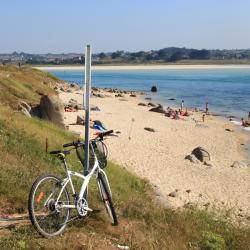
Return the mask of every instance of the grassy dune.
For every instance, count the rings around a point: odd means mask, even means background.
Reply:
[[[96,186],[94,180],[91,184],[89,204],[91,208],[102,209],[101,213],[91,215],[86,219],[69,224],[63,236],[50,239],[44,239],[39,236],[30,225],[23,226],[9,230],[0,230],[0,249],[117,249],[117,245],[128,245],[132,249],[245,249],[250,249],[250,230],[241,228],[214,216],[210,213],[193,208],[189,208],[182,211],[173,211],[162,207],[155,200],[155,196],[148,182],[138,177],[133,175],[123,168],[109,162],[107,169],[108,176],[110,180],[120,224],[116,227],[111,226],[103,206],[99,200]],[[60,149],[62,144],[75,139],[74,135],[47,122],[32,118],[28,118],[20,113],[15,112],[12,102],[21,99],[35,104],[39,102],[39,94],[36,90],[46,93],[54,92],[43,81],[57,81],[53,78],[36,70],[27,69],[6,68],[0,67],[0,90],[5,89],[5,96],[1,90],[0,107],[0,214],[23,213],[27,212],[27,198],[32,183],[38,174],[51,173],[63,176],[63,172],[59,162],[45,153],[45,139],[48,138],[49,144],[49,149]],[[83,171],[74,153],[69,156],[69,161],[72,166],[73,170]],[[14,72],[9,83],[15,86],[8,86],[5,79],[1,78],[7,72]]]

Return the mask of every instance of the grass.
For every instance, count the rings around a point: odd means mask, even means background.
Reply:
[[[117,245],[127,245],[132,249],[240,249],[245,250],[250,249],[250,229],[241,228],[223,220],[216,218],[213,214],[193,208],[174,211],[164,208],[155,201],[155,196],[148,182],[130,173],[122,167],[109,162],[107,169],[107,173],[110,180],[120,224],[116,227],[111,226],[102,203],[100,203],[95,182],[91,182],[90,193],[90,207],[103,210],[100,214],[92,214],[88,218],[70,224],[62,236],[50,239],[42,239],[30,225],[14,228],[4,233],[0,229],[0,249],[117,249]],[[22,213],[27,212],[27,199],[30,188],[34,180],[39,174],[52,173],[63,177],[63,172],[59,162],[45,153],[45,138],[49,140],[49,150],[60,149],[62,144],[76,139],[74,135],[47,122],[33,118],[28,118],[21,114],[16,112],[8,105],[0,105],[0,214]],[[82,171],[82,167],[73,153],[68,159],[74,171]],[[40,88],[34,84],[28,84],[34,88]],[[75,181],[78,187],[80,183]]]

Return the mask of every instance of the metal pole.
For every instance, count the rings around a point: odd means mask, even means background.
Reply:
[[[85,160],[84,165],[84,175],[86,175],[88,174],[89,164],[89,131],[90,111],[90,100],[91,80],[91,49],[90,45],[88,45],[86,46],[85,55],[85,91],[84,95],[85,101],[84,106],[85,104],[85,146],[84,151],[85,155],[84,160]]]

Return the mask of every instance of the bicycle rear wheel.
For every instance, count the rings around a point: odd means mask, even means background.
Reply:
[[[118,225],[118,221],[117,217],[113,203],[109,186],[106,179],[103,174],[99,173],[97,178],[98,184],[99,187],[102,200],[103,201],[107,212],[111,219],[112,223],[113,226]]]
[[[47,175],[38,177],[32,186],[29,196],[28,207],[29,211],[29,215],[32,223],[35,228],[42,236],[46,237],[50,237],[58,235],[62,233],[65,228],[70,216],[70,208],[65,208],[59,206],[61,205],[66,205],[70,204],[69,195],[65,187],[63,190],[59,200],[56,205],[56,201],[62,188],[61,185],[62,182],[60,178],[52,175]]]

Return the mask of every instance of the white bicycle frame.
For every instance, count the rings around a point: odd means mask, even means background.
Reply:
[[[106,180],[111,197],[112,195],[110,187],[106,173],[102,170],[99,166],[98,160],[93,148],[93,146],[90,142],[92,153],[93,151],[94,159],[94,165],[90,172],[85,177],[84,175],[74,171],[69,170],[68,165],[65,159],[63,160],[65,170],[68,177],[64,179],[62,183],[62,187],[57,199],[55,203],[56,207],[60,200],[61,194],[62,196],[63,191],[70,182],[71,189],[74,197],[74,195],[76,195],[75,189],[71,177],[74,176],[78,177],[84,180],[80,190],[79,196],[79,200],[83,198],[84,194],[87,189],[90,180],[94,174],[96,174],[96,178],[98,177],[98,173],[101,172]],[[60,204],[60,208],[76,208],[76,204],[72,205],[62,204]],[[85,209],[91,211],[93,211],[91,209],[87,208]],[[98,185],[100,191],[101,193],[100,185]]]

